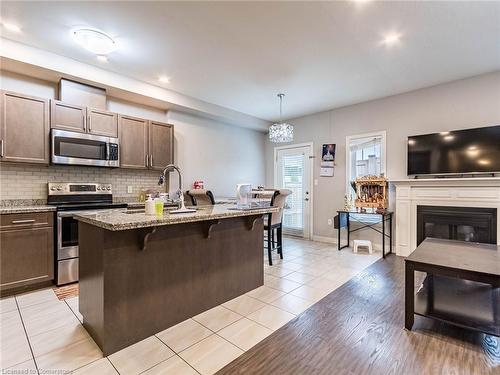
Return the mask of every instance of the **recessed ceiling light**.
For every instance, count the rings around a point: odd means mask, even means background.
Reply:
[[[117,44],[111,37],[104,33],[100,31],[92,29],[84,28],[80,28],[72,31],[71,33],[75,41],[87,50],[97,55],[105,55],[110,53],[117,49]]]
[[[391,46],[399,43],[400,42],[401,34],[397,33],[391,33],[385,35],[381,43],[387,46]]]
[[[480,159],[479,161],[478,159],[478,164],[483,165],[487,165],[491,164],[491,161],[487,159]]]
[[[443,136],[447,135],[451,132],[448,131],[446,132],[440,132],[439,134]]]
[[[447,135],[442,138],[446,141],[451,141],[455,138],[454,137],[453,135]]]
[[[101,62],[107,63],[108,62],[108,58],[104,55],[97,55],[97,60]]]
[[[163,83],[168,83],[170,82],[170,78],[166,76],[160,76],[159,79],[160,82]]]
[[[8,22],[2,22],[2,26],[7,30],[11,32],[13,32],[17,33],[21,32],[21,28],[16,24]]]

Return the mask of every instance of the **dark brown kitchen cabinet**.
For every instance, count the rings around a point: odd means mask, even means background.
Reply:
[[[54,243],[53,212],[44,213],[30,213],[1,215],[0,238],[2,249],[0,253],[0,290],[2,295],[11,294],[17,291],[31,289],[40,285],[50,284],[54,277]]]
[[[89,133],[99,135],[111,137],[118,137],[118,116],[116,113],[95,109],[87,108],[87,130]]]
[[[155,121],[150,121],[129,116],[119,115],[120,153],[120,166],[123,168],[146,169],[162,170],[168,164],[173,163],[173,125],[168,124]]]
[[[49,164],[49,100],[6,91],[1,91],[0,108],[1,106],[0,122],[0,160],[3,162],[20,162],[42,164]]]
[[[149,169],[162,170],[168,164],[173,163],[173,125],[152,121],[149,122],[149,152],[150,156],[149,165]]]
[[[55,100],[51,100],[51,118],[50,127],[53,128],[69,131],[82,132],[86,132],[87,128],[86,107],[70,104]]]
[[[148,121],[143,119],[122,115],[118,117],[119,124],[120,154],[120,166],[123,168],[148,169]]]
[[[60,101],[51,100],[51,128],[92,134],[113,137],[118,137],[118,118],[117,114],[112,112],[65,103]]]

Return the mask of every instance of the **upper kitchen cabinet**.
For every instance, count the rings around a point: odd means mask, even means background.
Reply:
[[[167,165],[173,163],[173,143],[174,139],[173,130],[174,130],[173,125],[158,122],[154,121],[150,121],[149,128],[149,155],[150,153],[149,165],[150,169],[161,170]]]
[[[120,167],[125,168],[162,170],[164,166],[173,162],[173,141],[174,137],[173,132],[173,125],[122,115],[119,115],[120,158]]]
[[[87,126],[86,107],[65,103],[60,101],[52,100],[51,103],[51,123],[49,127],[63,130],[81,132],[87,132]]]
[[[0,160],[3,162],[19,162],[43,164],[49,164],[49,100],[6,91],[1,91],[0,142]]]
[[[148,121],[143,119],[122,115],[118,115],[120,146],[120,167],[125,168],[146,169],[149,165],[148,142]]]
[[[93,134],[112,137],[118,137],[118,114],[110,112],[101,110],[88,108],[87,111],[87,122],[88,132]]]
[[[114,137],[118,137],[118,125],[117,114],[103,110],[90,108],[66,103],[61,101],[51,100],[51,128],[79,132],[88,133],[105,136]]]

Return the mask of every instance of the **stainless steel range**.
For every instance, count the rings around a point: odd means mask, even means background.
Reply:
[[[126,203],[113,203],[112,196],[112,188],[111,184],[101,183],[48,183],[48,203],[57,207],[56,235],[55,247],[56,271],[56,281],[57,285],[62,285],[78,281],[78,221],[73,218],[76,213],[128,207]]]

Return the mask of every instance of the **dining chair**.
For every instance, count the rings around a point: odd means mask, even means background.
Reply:
[[[267,246],[269,265],[272,265],[272,251],[276,249],[282,260],[283,258],[283,248],[282,227],[283,211],[285,207],[287,197],[292,194],[292,191],[287,189],[280,189],[275,191],[272,196],[270,206],[273,207],[279,207],[279,211],[267,214],[264,221],[265,241]]]
[[[189,190],[188,189],[187,194],[190,198],[193,206],[200,206],[215,205],[215,200],[213,194],[210,190],[202,189],[192,189],[194,190]]]

